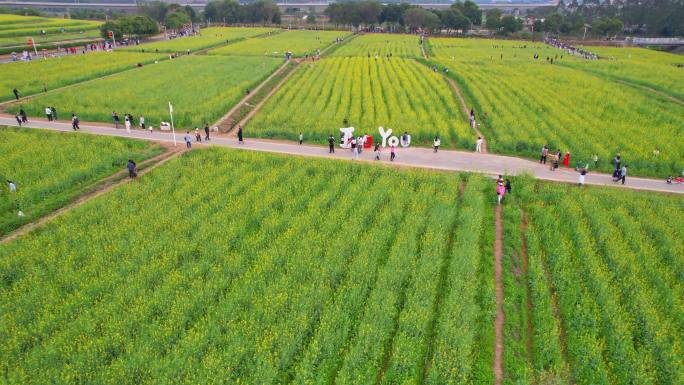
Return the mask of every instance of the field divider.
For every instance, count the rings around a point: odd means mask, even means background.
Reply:
[[[244,127],[264,105],[282,86],[297,69],[301,65],[302,61],[295,61],[296,64],[292,68],[268,93],[264,98],[255,105],[246,116],[241,119],[236,125]],[[264,86],[268,81],[286,69],[289,62],[286,62],[283,66],[258,86],[260,87]],[[237,136],[237,130],[230,130],[230,136]],[[255,89],[251,94],[257,93],[259,89]],[[235,107],[241,106],[239,104]]]
[[[291,62],[287,61],[282,65],[248,94],[244,97],[224,115],[211,126],[218,127],[220,130],[224,125],[231,117],[235,112],[253,98],[266,84],[285,70],[290,63]],[[224,132],[230,132],[230,131],[234,125],[230,125],[228,129]]]
[[[532,317],[533,309],[531,288],[529,283],[528,262],[527,243],[525,238],[525,234],[527,229],[527,220],[521,208],[520,213],[521,213],[520,226],[520,240],[521,244],[520,251],[522,262],[522,274],[525,279],[526,301],[526,321],[527,337],[525,341],[528,361],[532,364],[534,355],[533,350],[533,330]]]
[[[23,235],[28,233],[50,221],[67,213],[77,207],[93,199],[110,191],[119,186],[133,180],[127,177],[127,170],[123,170],[93,183],[85,189],[83,193],[77,197],[65,206],[56,210],[49,214],[37,219],[18,228],[0,239],[0,244],[4,244],[10,242]],[[137,177],[141,177],[151,171],[186,151],[181,147],[168,150],[161,154],[140,163],[140,170]]]
[[[447,81],[459,100],[464,112],[465,112],[466,116],[470,116],[470,111],[469,111],[466,103],[462,93],[458,85],[451,77],[445,76]],[[477,136],[483,138],[482,149],[482,153],[488,153],[487,141],[485,137],[482,133],[477,127],[477,124],[473,129]]]
[[[494,326],[495,338],[493,368],[494,373],[495,385],[501,385],[503,381],[503,352],[504,346],[503,342],[504,338],[503,334],[505,317],[503,309],[503,303],[504,299],[502,271],[503,245],[503,227],[502,210],[501,205],[497,205],[495,209],[495,231],[494,254],[494,271],[495,287],[496,309],[496,314]]]

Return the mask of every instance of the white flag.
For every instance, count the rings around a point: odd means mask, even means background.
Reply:
[[[171,103],[169,101],[168,105],[169,103],[169,109],[170,113],[173,113],[173,107]]]

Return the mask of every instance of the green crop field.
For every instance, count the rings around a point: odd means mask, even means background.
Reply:
[[[148,52],[183,52],[200,50],[232,42],[247,38],[269,33],[277,30],[266,28],[241,28],[213,27],[200,30],[200,35],[196,36],[182,37],[166,41],[162,41],[136,46],[125,47],[121,49],[125,51]]]
[[[684,300],[684,249],[678,240],[684,236],[684,218],[676,214],[684,210],[684,201],[678,196],[618,191],[612,188],[579,189],[575,186],[523,183],[518,202],[504,208],[505,270],[506,316],[505,383],[614,384],[680,384],[684,382],[683,342],[682,335]],[[521,206],[525,209],[525,226],[521,228]],[[525,242],[526,263],[521,257],[523,251],[522,236]]]
[[[40,54],[42,47],[48,43],[55,43],[49,45],[53,45],[59,42],[86,39],[90,39],[94,40],[100,37],[100,33],[99,30],[88,30],[90,31],[79,32],[57,33],[52,34],[31,36],[37,46],[37,49]],[[16,46],[15,51],[19,53],[24,49],[29,50],[27,37],[20,36],[18,37],[8,37],[0,38],[0,49],[7,47]]]
[[[164,57],[159,55],[131,53],[109,52],[100,52],[80,55],[71,55],[43,60],[34,60],[30,62],[15,62],[2,64],[0,75],[0,101],[6,101],[14,98],[12,91],[16,87],[19,91],[21,96],[26,96],[42,92],[44,84],[48,90],[92,79],[128,69],[133,69],[137,63],[147,64]]]
[[[283,32],[267,37],[242,41],[209,51],[209,54],[216,55],[245,55],[283,57],[287,51],[291,51],[294,57],[303,57],[306,55],[314,55],[317,49],[322,50],[334,43],[336,38],[343,38],[349,36],[350,32],[338,31],[315,31],[293,30]]]
[[[85,204],[42,230],[0,247],[0,369],[6,382],[32,384],[59,382],[111,384],[198,383],[214,380],[218,372],[226,383],[266,384],[287,383],[389,384],[415,382],[424,377],[431,383],[448,383],[464,377],[479,384],[491,380],[491,307],[492,288],[490,274],[491,233],[486,228],[485,181],[476,175],[463,180],[456,174],[408,171],[329,161],[213,149],[191,152],[147,175],[138,183],[130,183]],[[461,183],[465,185],[462,198],[457,192]],[[348,175],[354,175],[356,183],[348,184]]]
[[[0,133],[3,139],[0,143],[0,178],[3,185],[0,189],[0,235],[4,235],[16,228],[62,206],[96,181],[124,168],[128,159],[134,159],[138,162],[161,152],[161,147],[149,143],[116,138],[56,133],[39,130],[0,128]],[[14,181],[18,188],[16,193],[9,194],[6,183],[8,179]],[[17,215],[20,210],[24,213],[23,217]]]
[[[372,34],[364,34],[353,39],[335,49],[331,56],[370,56],[374,57],[376,54],[381,57],[385,57],[391,54],[394,57],[401,57],[418,58],[422,56],[419,43],[419,37],[415,35]]]
[[[452,69],[450,75],[459,83],[465,94],[468,104],[474,106],[482,131],[487,138],[490,151],[536,158],[545,143],[553,150],[570,151],[573,167],[576,161],[588,162],[594,154],[598,154],[600,170],[607,171],[611,170],[610,159],[619,152],[635,174],[664,177],[681,171],[684,148],[680,144],[684,139],[684,107],[646,91],[617,83],[562,64],[574,63],[582,59],[565,57],[561,60],[562,51],[540,49],[541,58],[535,61],[532,57],[537,48],[511,48],[524,42],[507,42],[505,49],[493,48],[493,42],[481,41],[479,47],[471,47],[478,42],[469,41],[470,49],[461,49],[462,39],[451,39],[451,45],[431,43],[435,56],[433,60]],[[549,65],[544,56],[557,57],[557,64]],[[656,157],[652,153],[657,147],[661,154]]]
[[[617,79],[649,87],[684,100],[684,84],[681,80],[684,72],[684,58],[680,55],[639,48],[592,47],[584,47],[606,59],[592,62],[580,61],[573,63],[573,67],[604,76],[610,79]]]
[[[0,24],[0,37],[4,37],[31,36],[36,35],[57,33],[64,32],[74,32],[92,30],[96,29],[103,23],[98,21],[63,19],[53,19],[47,18],[35,19],[33,18],[26,20],[19,18],[21,19],[10,18],[5,21],[13,20],[15,21]]]
[[[475,135],[468,125],[461,108],[447,82],[442,76],[416,61],[398,58],[375,58],[360,57],[352,58],[334,57],[311,63],[304,63],[284,86],[269,101],[244,131],[249,136],[295,139],[302,131],[307,141],[323,144],[330,133],[339,137],[344,118],[348,119],[349,125],[355,127],[357,135],[367,133],[378,138],[378,126],[391,129],[398,134],[407,131],[412,135],[412,143],[420,145],[431,145],[434,135],[440,135],[444,147],[474,147]]]
[[[137,69],[32,98],[24,104],[25,111],[32,116],[41,116],[45,106],[53,106],[64,113],[76,112],[82,121],[111,122],[111,111],[116,111],[122,116],[126,113],[136,116],[145,115],[147,125],[158,126],[161,121],[169,121],[168,101],[174,105],[174,120],[177,128],[193,128],[207,122],[212,123],[223,115],[244,95],[246,89],[251,88],[263,80],[283,62],[279,59],[252,57],[232,57],[196,56],[192,55],[149,65]],[[17,106],[12,106],[12,112],[16,111]]]

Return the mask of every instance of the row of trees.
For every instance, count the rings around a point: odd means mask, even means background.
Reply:
[[[384,5],[376,1],[365,1],[333,3],[326,8],[325,13],[333,24],[338,25],[371,28],[378,25],[386,25],[390,30],[404,29],[414,31],[418,29],[429,29],[468,30],[474,25],[480,25],[482,21],[482,11],[473,1],[467,0],[463,2],[458,2],[453,4],[445,10],[428,10],[421,7],[405,3]]]
[[[268,24],[273,23],[278,25],[281,21],[281,12],[277,5],[272,1],[268,0],[259,0],[242,5],[235,0],[215,0],[208,3],[205,8],[204,15],[205,20],[232,24],[235,23],[259,23]]]
[[[108,38],[109,31],[113,32],[115,39],[121,39],[124,35],[129,36],[135,36],[139,37],[146,36],[150,36],[159,33],[158,24],[147,16],[125,16],[114,20],[106,22],[100,27],[100,31],[103,38]]]

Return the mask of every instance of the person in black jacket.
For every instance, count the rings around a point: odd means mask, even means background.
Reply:
[[[329,149],[329,153],[334,153],[335,139],[333,135],[331,134],[328,139]]]

